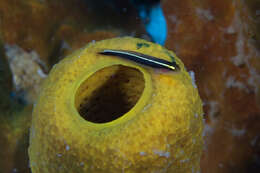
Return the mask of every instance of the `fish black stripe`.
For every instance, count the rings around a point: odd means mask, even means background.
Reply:
[[[138,63],[149,66],[155,68],[163,68],[175,71],[178,70],[179,70],[179,66],[177,65],[175,61],[171,62],[151,56],[147,55],[137,52],[125,50],[116,50],[106,49],[100,52],[99,53],[103,55],[108,55],[121,57],[126,59],[131,60]]]

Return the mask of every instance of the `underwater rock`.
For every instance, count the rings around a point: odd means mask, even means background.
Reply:
[[[257,0],[248,0],[244,2],[246,4],[243,4],[247,7],[245,11],[246,19],[249,25],[249,36],[253,39],[250,39],[254,42],[255,42],[256,47],[259,48],[260,42],[260,10],[259,1]]]
[[[32,126],[30,132],[30,144],[29,149],[30,165],[33,173],[43,172],[50,173],[65,173],[69,172],[80,173],[87,172],[112,173],[131,172],[136,173],[159,172],[163,171],[169,173],[176,172],[180,173],[195,172],[200,171],[200,159],[203,147],[202,133],[203,129],[202,112],[202,105],[197,88],[193,85],[192,80],[180,59],[172,52],[156,44],[140,39],[128,37],[122,37],[91,43],[70,55],[54,66],[44,84],[33,112]],[[176,71],[157,69],[118,57],[98,54],[105,49],[115,49],[130,50],[157,57],[169,61],[175,61],[180,68]]]
[[[29,161],[28,156],[27,150],[29,142],[29,132],[28,130],[31,124],[31,117],[32,107],[30,106],[24,107],[24,105],[19,104],[19,102],[11,97],[9,93],[12,93],[13,87],[11,70],[9,66],[8,61],[5,55],[5,51],[4,46],[0,39],[0,149],[0,173],[15,172],[28,173],[30,170],[28,166]]]
[[[29,53],[26,52],[16,45],[12,46],[6,44],[5,47],[6,56],[9,63],[10,68],[12,72],[14,91],[11,91],[14,93],[15,97],[21,97],[21,99],[24,99],[25,104],[32,104],[34,103],[40,89],[41,81],[47,76],[45,72],[44,73],[44,68],[46,71],[46,67],[44,63],[39,59],[38,54],[34,51],[33,51]]]
[[[0,36],[0,99],[0,109],[2,112],[6,112],[11,109],[11,106],[12,102],[10,98],[10,93],[11,93],[13,88],[12,77],[11,71],[7,60],[5,54],[3,42],[2,41]]]
[[[61,25],[57,31],[56,36],[57,39],[62,40],[62,44],[60,48],[61,51],[65,51],[64,52],[60,54],[64,56],[86,45],[86,43],[93,42],[106,39],[115,37],[121,34],[118,32],[99,31],[97,31],[90,33],[82,32],[78,30],[77,30],[72,26],[64,24],[65,25]]]
[[[260,55],[254,40],[251,37],[254,30],[252,26],[250,13],[247,7],[247,3],[252,3],[252,1],[224,1],[226,0],[212,1],[207,0],[197,2],[190,0],[179,1],[175,0],[163,1],[162,5],[166,17],[169,30],[166,43],[166,47],[175,51],[178,56],[181,57],[188,70],[194,71],[196,75],[196,80],[204,105],[206,123],[205,132],[204,131],[206,143],[204,154],[202,158],[201,167],[203,173],[229,173],[231,172],[244,173],[250,172],[252,167],[260,167],[254,163],[259,163],[259,153],[254,152],[260,147],[253,141],[259,138],[260,124],[259,90],[260,82]]]
[[[18,110],[1,111],[0,116],[0,148],[1,146],[0,155],[0,163],[1,173],[16,173],[14,172],[28,173],[30,172],[29,163],[28,153],[29,137],[29,130],[31,123],[31,118],[32,106],[30,105],[25,107]]]
[[[125,10],[121,12],[121,8],[115,8],[108,4],[103,6],[104,1],[96,0],[97,1],[89,0],[54,0],[56,1],[22,0],[18,1],[14,0],[5,0],[0,1],[1,27],[1,31],[4,42],[10,45],[17,45],[26,51],[36,51],[41,59],[50,69],[53,64],[52,58],[56,58],[56,55],[63,56],[65,55],[59,53],[64,41],[69,42],[64,37],[60,37],[56,35],[59,30],[64,25],[70,26],[71,31],[78,34],[77,41],[80,42],[85,42],[85,45],[90,39],[97,40],[110,38],[112,34],[117,36],[122,35],[140,36],[145,35],[145,30],[137,13],[128,1],[119,3],[120,1],[117,2],[119,7],[123,7]],[[95,38],[93,32],[102,32],[104,37],[102,39],[98,33]],[[78,42],[71,42],[76,44]],[[80,34],[83,37],[79,37]]]

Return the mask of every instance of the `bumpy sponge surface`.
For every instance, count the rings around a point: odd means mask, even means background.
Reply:
[[[196,172],[200,170],[200,159],[203,144],[202,135],[203,124],[202,117],[202,104],[196,87],[193,86],[192,81],[183,64],[174,53],[157,44],[152,43],[139,39],[127,37],[105,40],[89,44],[84,48],[77,51],[54,66],[44,84],[33,112],[33,117],[30,135],[30,144],[29,151],[30,165],[33,173],[144,173],[171,172],[182,173]],[[181,70],[175,72],[156,69],[114,56],[106,56],[97,53],[105,49],[118,49],[134,51],[171,61],[173,56]]]

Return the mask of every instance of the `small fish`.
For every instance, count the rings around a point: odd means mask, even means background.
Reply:
[[[125,50],[118,50],[106,49],[98,53],[104,55],[106,55],[116,56],[120,57],[145,65],[155,68],[161,68],[168,69],[174,71],[176,71],[180,69],[178,65],[177,65],[175,61],[171,62],[151,56],[147,55],[137,52]]]

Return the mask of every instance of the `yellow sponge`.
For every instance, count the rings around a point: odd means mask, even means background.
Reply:
[[[44,84],[36,105],[34,107],[29,149],[30,165],[33,173],[155,173],[159,172],[174,173],[188,173],[200,171],[200,159],[203,144],[202,135],[203,124],[202,117],[202,103],[198,94],[197,88],[193,86],[192,81],[183,64],[174,53],[156,44],[137,38],[124,37],[105,40],[89,44],[84,48],[77,51],[54,66]],[[160,70],[118,57],[97,54],[104,49],[112,49],[129,50],[171,61],[173,56],[180,69],[179,71]]]

